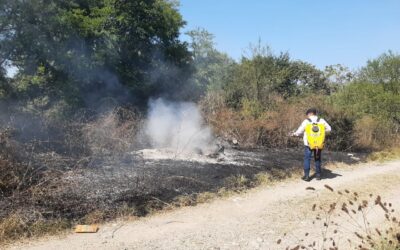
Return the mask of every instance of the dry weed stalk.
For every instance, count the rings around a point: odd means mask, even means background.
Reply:
[[[313,222],[314,226],[321,225],[321,231],[320,237],[317,236],[312,239],[308,237],[298,239],[294,238],[296,242],[293,247],[288,245],[286,249],[310,249],[314,250],[333,249],[357,249],[396,250],[400,249],[400,223],[391,204],[383,201],[380,195],[369,194],[368,198],[361,197],[357,192],[352,192],[346,189],[335,193],[332,187],[325,185],[325,188],[332,192],[335,196],[335,201],[327,205],[325,204],[320,205],[314,204],[311,209],[312,213],[316,214]],[[372,227],[371,214],[380,215],[386,222],[381,228]],[[276,241],[278,245],[282,244],[288,236],[288,234]],[[305,234],[309,237],[309,232]],[[289,237],[294,237],[289,234]]]

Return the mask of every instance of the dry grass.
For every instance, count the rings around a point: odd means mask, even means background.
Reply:
[[[391,160],[398,159],[400,158],[400,147],[395,147],[397,148],[393,148],[377,152],[375,152],[369,155],[368,159],[371,161],[377,161],[382,162]]]
[[[250,147],[260,145],[272,147],[283,147],[297,145],[299,142],[295,139],[289,137],[288,133],[296,128],[301,122],[302,116],[298,115],[300,111],[294,106],[284,106],[275,111],[271,111],[263,112],[257,115],[253,115],[253,112],[249,111],[247,106],[244,106],[241,110],[237,111],[226,107],[222,107],[207,115],[207,119],[213,128],[215,133],[228,140],[236,139],[242,147]]]
[[[356,121],[354,130],[355,132],[355,142],[356,146],[362,149],[374,150],[375,151],[384,149],[388,149],[395,145],[399,145],[400,137],[394,130],[395,125],[392,122],[381,119],[374,117],[368,116],[364,116]]]
[[[107,218],[107,214],[104,211],[100,210],[94,210],[86,215],[82,220],[83,220],[83,224],[97,224],[103,222]]]
[[[295,238],[296,243],[292,245],[286,246],[286,249],[330,249],[334,250],[343,249],[355,249],[398,250],[400,247],[400,224],[398,214],[390,202],[384,202],[380,195],[368,194],[364,195],[348,189],[336,190],[328,185],[324,185],[333,202],[315,203],[310,207],[311,212],[315,217],[313,223],[315,228],[320,228],[321,233],[319,237],[311,237],[308,235],[314,235],[315,230],[305,233],[304,237]],[[285,234],[275,243],[278,245],[285,245],[285,241],[294,236]],[[381,218],[374,218],[375,222],[371,221],[371,215],[377,215]],[[385,221],[383,224],[379,221]]]
[[[263,186],[270,185],[272,182],[273,181],[270,174],[266,173],[259,173],[255,175],[254,180],[255,184],[259,186]]]
[[[245,189],[250,186],[250,181],[246,176],[242,175],[232,175],[234,176],[227,177],[224,181],[224,186],[228,188],[236,191],[240,191]]]
[[[84,125],[83,130],[84,138],[93,156],[100,157],[119,157],[124,153],[132,149],[133,146],[138,144],[136,141],[138,132],[142,125],[142,118],[137,111],[124,108],[116,108],[112,113],[107,113],[95,120]]]
[[[24,238],[38,237],[50,234],[57,234],[63,232],[68,229],[72,226],[69,221],[65,219],[53,220],[47,220],[41,219],[36,221],[32,223],[28,222],[29,220],[23,215],[16,212],[1,220],[0,221],[0,243],[5,244],[19,239]]]
[[[217,198],[217,197],[216,193],[208,192],[204,192],[199,194],[198,194],[196,198],[197,203],[205,203],[211,201],[216,198]]]
[[[236,175],[230,176],[224,179],[224,185],[215,192],[203,192],[190,195],[182,195],[175,198],[171,204],[164,204],[163,210],[169,210],[178,207],[195,206],[199,204],[206,203],[217,199],[224,198],[228,198],[238,194],[246,192],[250,189],[253,188],[271,186],[285,179],[287,179],[300,176],[300,173],[292,175],[288,175],[286,171],[274,170],[268,173],[264,172],[259,173],[250,178],[243,175]]]

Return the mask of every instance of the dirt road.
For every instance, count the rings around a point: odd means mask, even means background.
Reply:
[[[93,234],[73,234],[62,236],[45,238],[38,241],[13,245],[11,249],[165,249],[284,249],[289,245],[293,246],[303,238],[322,244],[322,235],[323,225],[315,222],[316,212],[310,211],[313,204],[328,204],[339,199],[337,191],[348,189],[358,192],[359,198],[368,197],[370,193],[375,195],[379,194],[400,210],[400,160],[382,164],[375,163],[350,169],[344,167],[332,170],[337,175],[333,178],[320,181],[314,180],[308,183],[297,180],[293,180],[273,186],[254,189],[246,193],[194,207],[189,207],[153,216],[135,221],[120,221],[101,226],[100,232]],[[337,238],[336,244],[345,249],[350,249],[346,240],[356,229],[348,226],[357,226],[349,223]],[[368,220],[371,225],[380,225],[384,218],[376,208],[368,211]],[[330,192],[324,185],[326,184],[333,188],[336,192]],[[281,237],[283,242],[279,245],[275,242]]]

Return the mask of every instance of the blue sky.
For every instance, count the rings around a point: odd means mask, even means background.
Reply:
[[[390,49],[396,52],[400,52],[400,0],[245,0],[181,0],[180,12],[188,23],[182,32],[199,27],[204,28],[215,35],[215,40],[218,49],[227,53],[235,59],[239,59],[250,43],[257,43],[259,38],[276,52],[288,51],[293,58],[307,61],[314,64],[321,69],[328,65],[340,63],[354,69],[361,67],[367,61]],[[182,38],[186,39],[183,34]]]

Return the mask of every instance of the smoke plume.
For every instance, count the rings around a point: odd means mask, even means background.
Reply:
[[[169,148],[179,152],[195,152],[202,153],[213,150],[213,140],[214,140],[211,129],[204,124],[202,117],[198,108],[194,103],[184,102],[174,103],[176,102],[169,102],[162,99],[149,100],[149,113],[145,128],[145,134],[149,137],[151,144],[154,148]]]

